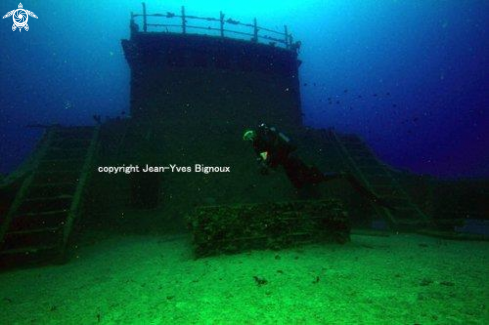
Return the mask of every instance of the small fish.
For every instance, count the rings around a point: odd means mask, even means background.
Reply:
[[[74,108],[74,104],[69,100],[66,100],[64,103],[64,109],[66,109],[66,110]]]

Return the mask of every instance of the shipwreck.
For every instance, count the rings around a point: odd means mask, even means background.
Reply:
[[[286,26],[280,32],[259,26],[256,19],[246,23],[229,19],[222,13],[217,17],[199,17],[186,14],[184,7],[179,13],[147,13],[144,4],[142,14],[130,14],[130,37],[121,42],[130,71],[130,112],[128,116],[109,119],[91,126],[47,126],[36,149],[22,166],[2,180],[0,187],[0,259],[5,266],[31,260],[42,261],[67,256],[78,232],[93,228],[126,233],[133,231],[186,231],[189,223],[200,255],[262,247],[270,248],[320,240],[317,227],[323,227],[342,242],[346,241],[351,227],[400,232],[414,232],[458,238],[467,236],[454,231],[471,219],[487,220],[489,216],[488,182],[472,180],[446,181],[397,170],[379,160],[366,143],[356,134],[343,134],[332,129],[310,129],[303,125],[299,76],[301,63],[299,56],[300,42],[296,41]],[[292,136],[299,145],[301,157],[324,170],[351,171],[370,191],[394,204],[395,211],[370,204],[339,181],[305,192],[296,191],[281,172],[265,177],[256,172],[254,152],[241,140],[243,130],[263,122],[272,123]],[[230,173],[181,173],[101,172],[98,168],[106,166],[166,166],[170,164],[185,166],[198,163],[207,166],[230,166]],[[251,223],[260,223],[265,219],[249,218],[247,225],[240,219],[233,223],[228,221],[253,212],[265,215],[276,231],[255,226],[260,235],[254,238]],[[277,236],[282,226],[287,237]],[[316,223],[306,217],[323,218]],[[215,240],[219,245],[211,245],[206,239]]]

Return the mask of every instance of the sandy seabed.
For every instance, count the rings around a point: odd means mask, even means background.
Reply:
[[[63,265],[0,272],[0,324],[455,324],[489,324],[489,244],[485,242],[470,242],[452,241],[414,235],[394,235],[387,237],[353,235],[350,243],[343,245],[330,244],[306,246],[279,251],[254,251],[243,254],[194,259],[188,236],[130,236],[109,238],[77,249],[75,258]]]

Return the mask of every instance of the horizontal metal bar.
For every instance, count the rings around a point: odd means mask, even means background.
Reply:
[[[159,17],[171,19],[174,18],[182,18],[182,16],[181,15],[177,15],[159,14],[146,14],[147,17]],[[188,19],[202,20],[209,21],[214,21],[218,22],[221,20],[217,18],[207,17],[202,17],[192,16],[186,15],[185,18]],[[145,15],[141,14],[133,14],[133,18],[138,17],[142,17]]]
[[[219,22],[220,20],[221,19],[209,17],[204,17],[190,16],[186,16],[186,18],[188,18],[197,20],[214,21]]]
[[[289,48],[289,37],[291,40],[291,36],[287,33],[287,29],[285,27],[285,33],[283,32],[257,26],[255,18],[254,24],[244,23],[231,19],[223,20],[223,15],[221,18],[205,17],[194,16],[185,14],[182,6],[182,13],[178,15],[172,12],[162,13],[146,14],[146,11],[142,14],[137,14],[131,13],[131,19],[138,17],[142,17],[144,24],[144,31],[146,31],[147,26],[158,28],[166,28],[166,33],[179,33],[175,30],[169,31],[168,28],[183,28],[183,35],[187,27],[203,31],[213,31],[220,32],[221,37],[224,37],[224,33],[231,33],[248,37],[251,37],[251,41],[264,43],[265,45],[268,41],[271,45],[279,44],[282,47]],[[147,17],[175,18],[182,19],[182,24],[169,24],[147,23]],[[218,23],[221,23],[220,27],[203,26],[187,25],[187,19],[191,19]],[[247,28],[251,28],[254,33],[250,33],[242,31],[226,29],[222,28],[226,24],[231,25],[242,26]],[[282,38],[277,38],[265,34],[272,34],[284,37]],[[263,35],[259,35],[258,32],[262,32]]]
[[[174,27],[181,28],[181,25],[179,24],[155,24],[149,23],[146,25],[156,27]]]
[[[220,20],[219,18],[205,17],[192,16],[186,15],[185,18],[188,19],[211,21],[219,22]],[[174,18],[182,18],[182,16],[180,15],[174,15],[168,16],[168,14],[146,14],[147,17],[151,17]],[[285,33],[258,26],[257,25],[258,30],[262,31],[266,31],[272,33],[285,36]],[[238,22],[234,23],[228,23],[226,20],[223,22],[231,25],[242,26],[253,28],[254,28],[254,25],[252,24]],[[139,17],[144,17],[144,15],[142,14],[133,14],[132,18]]]
[[[169,16],[166,14],[146,14],[146,17],[157,17],[170,18],[181,17],[179,16]],[[144,17],[144,14],[133,14],[132,18],[140,17]]]
[[[249,33],[242,32],[230,30],[225,30],[225,32],[233,33],[236,34],[249,36],[253,37],[253,34]]]
[[[214,30],[218,31],[222,30],[220,28],[212,27],[208,26],[208,27],[199,26],[187,25],[188,28],[198,29],[207,30]]]
[[[261,31],[265,31],[277,34],[284,36],[286,35],[285,33],[276,31],[270,29],[259,27],[257,28]]]
[[[266,36],[258,36],[258,38],[274,41],[278,43],[286,44],[286,42],[285,41],[281,39],[277,39],[272,37]]]
[[[222,29],[218,28],[210,27],[190,26],[186,26],[189,28],[205,30],[210,30],[219,31]],[[229,30],[224,29],[224,32],[226,32],[238,34],[249,36],[253,36],[253,34],[242,32],[237,31]]]
[[[195,26],[187,25],[187,29],[188,28],[203,30],[220,31],[220,28],[208,27]],[[148,23],[147,25],[149,26],[158,27],[181,27],[181,25],[177,25],[157,24],[152,24]],[[249,36],[253,36],[252,34],[243,32],[228,30],[224,30],[224,32],[226,32],[244,35]]]

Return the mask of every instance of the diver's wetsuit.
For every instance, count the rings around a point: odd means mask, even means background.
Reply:
[[[358,193],[375,203],[388,207],[390,207],[368,190],[354,177],[350,174],[346,173],[322,173],[316,166],[308,166],[299,158],[294,153],[296,146],[292,144],[289,138],[274,128],[261,124],[256,131],[256,136],[252,143],[255,151],[261,164],[274,169],[282,165],[291,183],[297,188],[301,188],[305,185],[310,184],[315,184],[339,178],[346,179]]]

